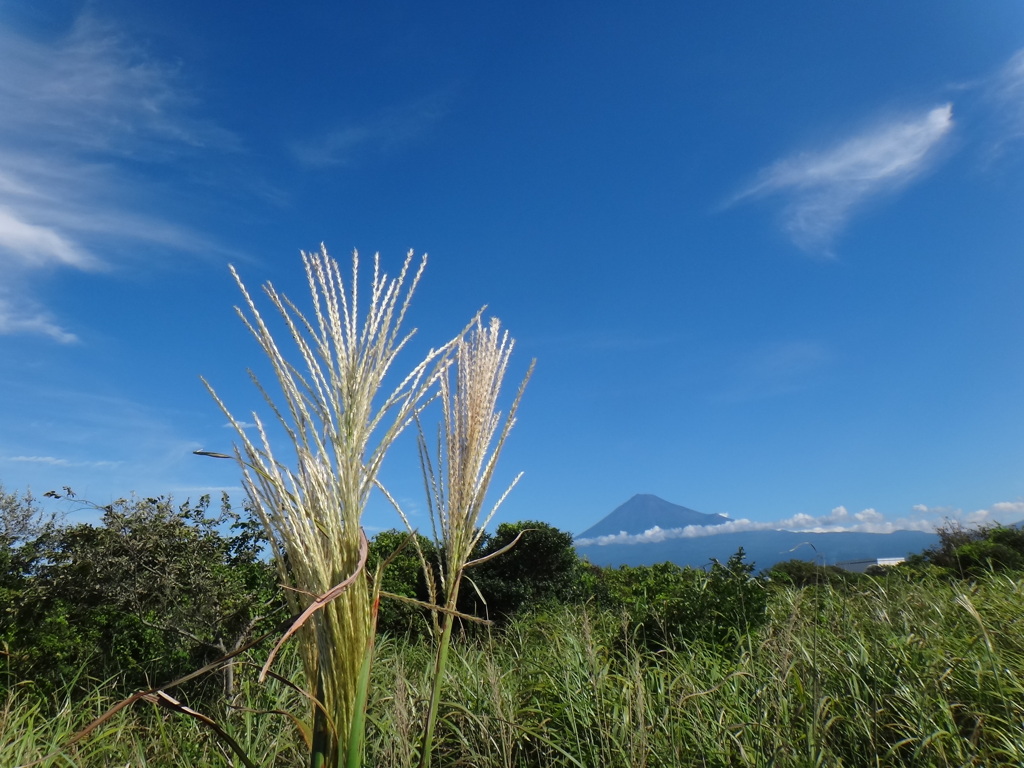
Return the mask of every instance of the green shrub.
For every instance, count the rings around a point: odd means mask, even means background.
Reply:
[[[377,534],[370,543],[367,567],[372,574],[381,566],[380,589],[395,596],[425,603],[430,602],[430,595],[420,557],[409,532],[391,529]],[[378,610],[378,630],[387,634],[402,637],[422,638],[428,636],[431,622],[428,610],[412,603],[382,595]],[[437,558],[433,542],[425,536],[415,534],[419,549],[428,559]]]
[[[938,545],[911,559],[911,567],[925,563],[940,567],[955,578],[976,578],[985,572],[1014,571],[1024,570],[1024,528],[999,525],[987,525],[974,528],[968,528],[959,523],[951,522],[937,529],[940,540]]]
[[[233,511],[225,496],[219,514],[210,513],[208,496],[193,504],[174,505],[170,498],[134,498],[117,500],[103,509],[99,524],[48,525],[32,544],[32,555],[23,564],[19,588],[7,592],[3,627],[9,654],[8,672],[15,682],[30,680],[47,690],[56,690],[73,677],[88,686],[95,680],[115,678],[123,691],[159,684],[186,673],[240,645],[269,620],[282,600],[269,566],[260,559],[260,542],[254,539],[245,513]],[[221,682],[229,692],[233,685],[230,668]]]
[[[504,622],[523,609],[537,607],[547,603],[572,603],[583,597],[582,577],[584,565],[575,551],[572,534],[540,521],[521,521],[514,523],[502,523],[494,533],[483,538],[475,557],[484,558],[502,551],[522,535],[519,541],[507,551],[483,563],[471,573],[477,589],[464,591],[460,608],[465,612]]]
[[[680,648],[693,641],[702,641],[726,649],[735,647],[738,640],[765,622],[768,597],[763,580],[752,575],[753,566],[746,563],[742,548],[724,564],[714,560],[708,571],[681,567],[671,563],[591,571],[595,604],[622,614],[628,625],[648,647]]]

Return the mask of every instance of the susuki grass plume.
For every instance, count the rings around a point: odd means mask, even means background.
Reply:
[[[531,364],[506,418],[502,419],[497,403],[514,344],[507,332],[501,333],[499,320],[493,317],[486,329],[478,318],[468,339],[460,339],[456,345],[454,366],[456,380],[453,387],[448,370],[440,378],[440,397],[443,409],[443,425],[433,457],[421,432],[421,456],[428,493],[428,502],[435,539],[442,545],[445,556],[440,578],[446,601],[451,602],[457,595],[462,577],[470,556],[499,507],[521,476],[517,475],[483,519],[481,515],[493,473],[506,439],[514,424],[520,400],[533,368]]]
[[[516,477],[481,520],[485,499],[500,453],[513,426],[522,395],[533,369],[531,365],[505,418],[498,410],[498,400],[514,344],[495,317],[486,328],[478,317],[470,333],[456,340],[453,365],[440,375],[440,397],[444,416],[435,451],[430,451],[425,435],[420,431],[421,458],[435,539],[443,556],[438,566],[444,608],[430,701],[427,712],[420,766],[429,767],[440,692],[445,670],[459,592],[466,570],[483,560],[470,561],[471,554],[483,535],[487,525],[520,476]],[[451,382],[451,368],[455,370],[455,383]],[[428,584],[433,582],[432,574],[427,573]]]
[[[275,401],[254,374],[250,374],[287,435],[287,460],[274,453],[264,423],[254,414],[259,440],[254,442],[210,386],[206,384],[238,433],[244,484],[268,533],[292,611],[297,614],[317,608],[298,633],[305,675],[319,704],[315,708],[312,765],[333,764],[345,753],[350,766],[358,761],[362,745],[365,692],[374,632],[369,579],[363,568],[366,549],[360,519],[387,449],[411,420],[444,365],[444,348],[431,351],[382,401],[377,397],[393,364],[412,334],[400,330],[409,304],[426,262],[426,256],[412,273],[413,253],[409,253],[398,276],[392,279],[380,271],[379,257],[374,257],[368,307],[363,311],[359,304],[359,258],[353,254],[351,283],[346,287],[339,265],[322,247],[320,253],[302,255],[314,310],[309,318],[268,283],[263,290],[275,310],[279,313],[296,348],[301,365],[288,362],[238,274],[232,270],[245,300],[237,311],[270,362],[282,394]],[[331,600],[317,599],[344,582],[348,586]]]

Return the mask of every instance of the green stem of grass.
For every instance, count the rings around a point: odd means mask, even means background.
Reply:
[[[314,708],[314,714],[310,756],[310,768],[323,768],[331,763],[329,759],[335,747],[331,732],[329,719],[322,705],[318,703]],[[323,702],[323,682],[319,681],[317,691],[317,702]]]
[[[374,652],[376,631],[376,609],[374,615],[374,630],[370,634],[357,682],[353,716],[346,751],[345,768],[361,768],[365,739],[365,729],[368,693]]]
[[[433,747],[433,741],[437,718],[441,690],[446,669],[455,617],[452,612],[446,612],[443,621],[443,628],[436,655],[431,685],[430,700],[426,716],[419,766],[421,768],[429,768],[431,762]],[[458,592],[458,581],[457,579],[453,597],[448,602],[449,611],[454,611]]]

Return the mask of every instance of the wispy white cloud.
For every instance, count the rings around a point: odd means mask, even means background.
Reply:
[[[41,335],[62,343],[72,343],[78,341],[78,337],[61,326],[49,311],[40,307],[30,299],[15,301],[4,297],[0,290],[0,335]]]
[[[241,420],[237,422],[237,425],[243,429],[248,429],[255,428],[258,426],[256,423],[248,422]],[[229,429],[235,429],[236,425],[231,423],[232,422],[223,423],[223,427]]]
[[[8,262],[20,263],[29,268],[53,264],[75,267],[81,269],[94,268],[100,264],[97,258],[54,228],[31,223],[21,219],[9,208],[0,207],[0,248],[8,254]]]
[[[4,460],[14,462],[21,462],[64,467],[112,468],[120,466],[124,462],[118,461],[77,461],[68,459],[49,456],[9,456]]]
[[[217,429],[218,422],[209,423],[204,417],[198,421],[206,426],[196,427],[188,411],[168,412],[119,395],[85,392],[41,381],[19,383],[8,380],[2,382],[8,410],[18,409],[32,416],[6,425],[0,432],[0,477],[18,477],[19,483],[43,491],[68,485],[82,497],[100,503],[96,489],[123,495],[133,490],[151,494],[186,488],[191,495],[206,487],[229,488],[237,485],[237,470],[231,470],[231,462],[214,462],[194,456],[193,451],[203,446],[199,438],[209,437],[208,429]],[[43,402],[44,408],[26,408],[28,404]]]
[[[35,146],[45,142],[61,150],[84,150],[105,155],[131,156],[176,155],[180,146],[231,146],[236,141],[231,134],[212,123],[189,115],[193,100],[180,78],[178,68],[152,56],[126,33],[86,12],[79,16],[69,31],[54,41],[40,42],[0,27],[0,63],[6,76],[0,81],[0,102],[18,107],[6,112],[0,133],[9,141],[15,140]]]
[[[347,165],[366,155],[385,154],[395,151],[409,144],[444,117],[448,108],[448,94],[436,93],[427,97],[387,110],[376,116],[353,121],[320,135],[294,142],[290,148],[298,162],[311,167],[330,167]]]
[[[796,246],[808,251],[829,254],[833,239],[845,226],[857,208],[878,195],[901,187],[926,170],[937,155],[936,150],[953,127],[952,104],[945,104],[913,117],[888,120],[823,151],[798,153],[775,162],[760,172],[755,180],[729,201],[730,205],[749,199],[776,196],[784,199],[783,224]]]
[[[929,507],[925,505],[917,505],[913,508],[919,513],[943,520],[955,521],[966,525],[1011,524],[1021,521],[1024,517],[1024,500],[1014,502],[997,502],[986,508],[971,510],[947,507]]]
[[[994,109],[997,134],[991,141],[988,153],[990,158],[1000,157],[1010,144],[1024,139],[1024,48],[1017,52],[991,77],[982,83],[982,92],[989,107]]]
[[[992,505],[989,511],[991,515],[996,516],[1002,514],[1015,518],[1020,517],[1024,517],[1024,501],[1017,501],[1015,502],[999,502]]]
[[[137,181],[119,169],[124,160],[149,163],[180,159],[183,153],[214,147],[222,151],[234,148],[235,138],[212,123],[190,116],[193,101],[177,69],[149,55],[126,34],[86,13],[63,35],[43,41],[32,39],[0,24],[0,170],[0,269],[4,274],[4,290],[0,298],[0,334],[38,334],[66,343],[78,338],[58,320],[41,299],[39,276],[55,269],[89,271],[112,268],[114,255],[130,253],[131,245],[146,243],[195,252],[211,246],[203,237],[141,210],[139,201],[146,196]]]
[[[829,513],[817,516],[800,513],[784,519],[772,521],[756,521],[743,518],[712,526],[690,526],[672,529],[662,529],[657,526],[640,534],[623,533],[577,540],[577,545],[638,544],[713,536],[732,533],[780,530],[809,533],[854,532],[886,534],[901,530],[932,532],[947,521],[954,520],[970,526],[991,522],[1012,523],[1024,517],[1024,502],[999,502],[990,508],[966,512],[958,509],[932,508],[922,505],[913,506],[911,515],[890,519],[872,507],[852,514],[843,506],[834,507]]]

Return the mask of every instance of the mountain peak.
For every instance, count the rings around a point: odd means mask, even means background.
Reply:
[[[623,532],[633,535],[640,534],[655,527],[665,530],[695,525],[702,526],[722,524],[728,520],[725,516],[716,514],[706,514],[666,501],[655,495],[639,493],[635,495],[578,536],[577,539],[595,538],[600,536],[615,535]]]

